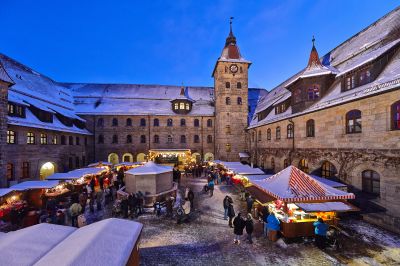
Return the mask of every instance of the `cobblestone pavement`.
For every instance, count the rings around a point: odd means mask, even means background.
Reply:
[[[312,243],[296,243],[286,244],[282,241],[272,243],[262,237],[262,223],[255,222],[254,242],[252,245],[244,241],[239,245],[233,244],[233,230],[228,227],[227,221],[223,220],[223,211],[222,202],[226,193],[232,196],[236,213],[245,210],[245,204],[239,200],[238,194],[233,187],[223,185],[215,187],[214,196],[210,197],[201,191],[205,184],[205,180],[199,179],[190,179],[182,181],[191,187],[195,193],[195,209],[190,222],[178,225],[175,220],[163,216],[157,217],[152,214],[141,215],[137,220],[144,224],[140,247],[141,265],[290,265],[400,265],[400,238],[382,230],[358,220],[344,221],[343,224],[350,235],[346,241],[344,248],[340,252],[331,250],[322,251],[314,247]]]

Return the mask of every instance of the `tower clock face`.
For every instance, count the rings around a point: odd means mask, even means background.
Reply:
[[[236,64],[232,64],[231,66],[230,64],[230,70],[232,73],[236,73],[238,70],[238,66]]]

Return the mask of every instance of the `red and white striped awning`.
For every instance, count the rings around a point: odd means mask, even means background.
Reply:
[[[253,181],[252,184],[276,199],[286,202],[303,202],[344,200],[349,199],[354,199],[355,195],[352,193],[345,192],[329,186],[315,179],[294,166],[290,166],[280,172],[266,179]]]

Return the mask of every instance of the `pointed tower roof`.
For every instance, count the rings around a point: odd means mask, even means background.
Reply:
[[[285,85],[286,88],[298,80],[302,78],[306,78],[310,77],[317,76],[332,74],[337,74],[338,72],[336,69],[331,66],[325,66],[321,63],[317,50],[315,46],[315,39],[313,35],[312,42],[312,47],[309,58],[308,63],[306,67],[297,78]]]
[[[192,102],[196,102],[191,98],[190,98],[188,94],[188,89],[189,91],[188,87],[185,88],[182,83],[182,85],[180,90],[180,94],[177,97],[172,100],[172,101],[179,100],[184,100]]]
[[[233,17],[230,17],[230,29],[228,37],[226,39],[225,45],[223,49],[220,57],[219,57],[217,62],[231,62],[246,63],[251,64],[251,62],[247,60],[241,55],[240,50],[237,44],[236,38],[233,33],[232,26],[232,21]],[[216,66],[215,66],[212,77],[214,74],[215,70]]]
[[[0,60],[0,80],[2,81],[10,84],[10,86],[15,84],[15,82],[11,79],[1,62]]]

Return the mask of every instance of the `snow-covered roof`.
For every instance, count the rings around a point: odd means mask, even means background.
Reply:
[[[115,165],[116,166],[132,166],[141,165],[144,163],[140,162],[122,162]]]
[[[0,197],[2,197],[12,192],[13,190],[14,189],[6,188],[0,188]]]
[[[276,115],[272,108],[267,117],[258,122],[257,114],[276,104],[285,95],[291,95],[291,92],[285,88],[297,80],[314,74],[313,71],[307,72],[307,67],[292,76],[269,92],[268,94],[261,98],[251,119],[249,128],[257,127],[304,114],[325,108],[341,104],[361,98],[370,96],[394,89],[399,89],[400,81],[400,51],[398,50],[388,64],[374,81],[346,92],[342,92],[339,77],[376,59],[389,50],[400,46],[400,39],[396,30],[400,25],[400,6],[368,27],[344,42],[329,52],[321,58],[321,64],[318,74],[324,74],[325,69],[338,77],[334,83],[328,88],[327,93],[311,106],[301,112],[293,114],[291,109],[283,113]]]
[[[110,218],[80,228],[71,234],[39,260],[35,265],[40,266],[56,265],[60,266],[65,265],[81,265],[114,266],[126,265],[129,259],[134,247],[140,236],[143,226],[141,223],[122,219]],[[34,241],[29,244],[36,243]]]
[[[87,135],[93,135],[86,129],[80,129],[74,125],[70,127],[65,125],[55,116],[53,116],[53,122],[49,123],[40,121],[29,109],[25,109],[25,118],[21,117],[13,116],[7,116],[7,123],[11,125],[22,126],[51,130],[65,132],[80,134]]]
[[[89,168],[84,168],[72,170],[73,171],[68,172],[69,175],[74,176],[72,175],[83,177],[81,176],[90,175],[96,175],[100,174],[108,169],[105,167],[87,167]]]
[[[169,166],[160,165],[155,163],[151,161],[149,161],[142,166],[132,169],[129,170],[125,172],[126,174],[139,175],[146,175],[159,174],[168,172],[172,172],[173,167]]]
[[[100,162],[95,162],[88,165],[88,167],[96,167],[101,165],[108,166],[112,166],[113,164],[109,162],[103,161],[98,161]]]
[[[270,177],[273,175],[267,175],[263,174],[265,175],[245,175],[245,176],[249,181],[251,183],[257,180],[262,180]]]
[[[322,203],[296,203],[297,206],[307,212],[327,212],[331,211],[338,212],[355,211],[359,209],[353,206],[348,203],[342,202],[324,202]]]
[[[1,62],[0,63],[0,81],[2,81],[12,84],[14,84],[14,82],[10,77],[7,72],[4,68]]]
[[[309,175],[303,172],[294,166],[289,166],[276,174],[263,180],[254,180],[253,184],[268,194],[277,199],[287,202],[321,201],[330,201],[348,199],[354,199],[354,194],[345,192],[326,185],[318,181]]]
[[[239,157],[242,158],[248,158],[251,156],[246,152],[239,152]]]
[[[13,265],[24,266],[33,265],[41,258],[73,232],[77,229],[74,227],[64,226],[52,224],[42,223],[22,229],[4,234],[1,236],[0,247],[1,252],[0,261],[0,265]],[[59,257],[59,262],[52,265],[59,265],[60,259]]]
[[[311,175],[313,178],[320,182],[324,184],[335,188],[346,187],[347,187],[347,185],[342,183],[338,182],[325,178],[313,175]]]
[[[36,181],[27,181],[11,186],[10,189],[18,191],[28,190],[31,189],[47,189],[55,187],[59,184],[59,181],[55,180],[48,180],[50,181],[44,180],[45,181],[38,180],[34,180]]]
[[[257,168],[253,168],[247,165],[244,165],[240,167],[230,167],[229,169],[236,173],[240,175],[264,175],[265,173],[261,169]]]

